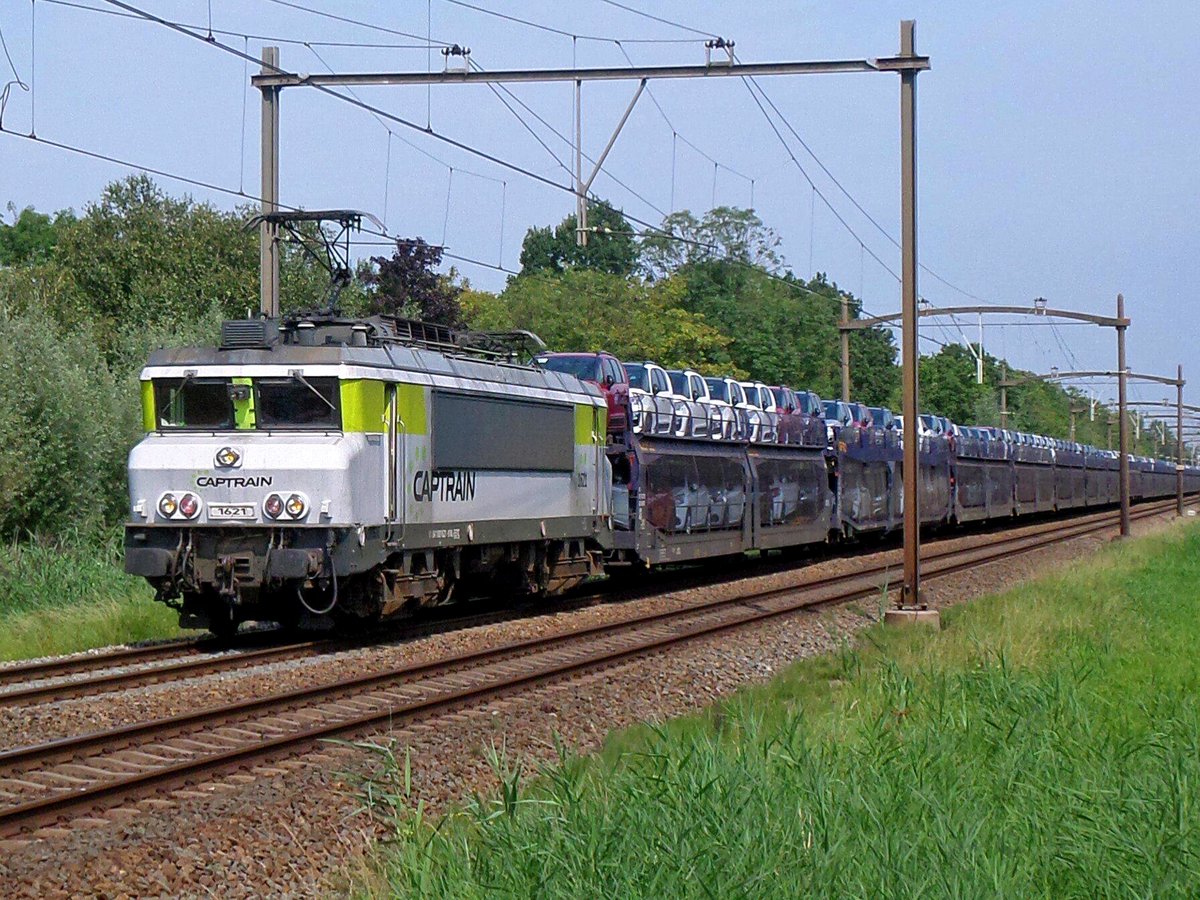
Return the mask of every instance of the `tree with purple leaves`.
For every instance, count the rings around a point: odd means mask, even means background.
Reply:
[[[399,315],[454,327],[462,325],[462,312],[459,300],[463,288],[455,283],[452,276],[441,275],[435,269],[442,261],[444,248],[416,239],[397,239],[396,249],[390,258],[380,256],[371,258],[374,268],[363,277],[369,289],[368,306],[371,313]]]

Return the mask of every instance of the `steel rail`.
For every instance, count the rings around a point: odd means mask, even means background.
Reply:
[[[381,623],[379,629],[360,635],[271,644],[282,635],[276,628],[246,633],[237,642],[223,642],[211,637],[114,650],[85,656],[0,667],[0,708],[46,703],[203,676],[277,662],[349,651],[370,645],[381,646],[447,630],[467,628],[541,612],[556,614],[606,599],[617,601],[715,583],[713,572],[661,573],[653,583],[637,587],[622,585],[584,592],[577,590],[547,603],[532,601],[485,611],[469,608],[450,615],[448,608],[429,609],[430,617]],[[715,576],[721,584],[730,580],[794,571],[810,563],[792,560],[777,564],[753,563],[755,571],[734,571]],[[148,664],[181,656],[176,663],[117,672],[104,671],[127,665]],[[971,522],[974,533],[983,533],[990,522]],[[72,681],[51,680],[95,672],[103,673]],[[19,681],[50,682],[23,687],[10,687]],[[835,558],[838,553],[829,551],[823,558]]]
[[[258,640],[230,645],[212,637],[142,648],[127,648],[85,657],[45,661],[12,668],[25,675],[23,680],[46,680],[183,656],[177,663],[95,675],[81,680],[61,681],[3,690],[19,678],[4,679],[0,673],[0,708],[51,702],[198,677],[294,659],[302,659],[374,646],[379,647],[445,631],[467,628],[541,613],[554,614],[569,611],[606,599],[619,601],[689,587],[692,583],[701,584],[701,576],[691,572],[671,578],[662,577],[640,587],[606,585],[597,590],[575,590],[547,601],[527,600],[495,609],[437,607],[425,611],[428,616],[380,623],[378,628],[362,634],[277,644],[253,650],[255,644],[281,634],[276,628],[244,635]],[[780,571],[775,567],[764,568],[760,562],[756,573],[736,572],[718,577],[723,581]],[[214,654],[232,649],[240,652],[209,656],[203,654],[210,649]],[[796,569],[795,561],[783,567],[784,571]],[[477,605],[488,605],[490,598],[481,598]],[[705,584],[713,583],[710,572]],[[242,651],[244,643],[252,646]]]
[[[677,643],[807,609],[843,603],[898,586],[894,562],[887,561],[864,570],[766,590],[533,639],[518,641],[453,657],[415,664],[389,672],[257,699],[149,723],[22,748],[0,754],[0,765],[10,766],[63,758],[77,759],[82,752],[104,747],[109,753],[127,749],[137,737],[148,735],[167,741],[198,724],[220,729],[248,713],[270,709],[272,717],[291,713],[297,702],[310,709],[314,700],[326,702],[357,693],[418,674],[449,671],[519,657],[533,659],[540,650],[552,654],[559,644],[584,642],[591,648],[602,635],[650,635],[621,648],[596,650],[576,659],[556,662],[517,676],[494,680],[363,713],[359,707],[348,719],[327,715],[325,722],[288,734],[258,740],[186,760],[0,808],[0,834],[10,834],[51,822],[79,811],[116,804],[151,789],[158,791],[188,783],[214,771],[257,763],[309,747],[315,742],[485,699],[537,683],[641,655]],[[1055,521],[1028,533],[933,555],[927,561],[944,560],[944,564],[931,567],[929,577],[938,577],[1111,528],[1116,517],[1110,512],[1089,516],[1065,528]],[[714,622],[703,622],[665,636],[648,634],[654,627],[732,608],[737,615]],[[1138,519],[1156,515],[1172,503],[1168,500],[1138,510]],[[779,608],[764,609],[757,604],[785,597],[793,599]],[[227,737],[209,736],[209,740],[228,741]],[[846,585],[840,593],[821,594]],[[402,681],[397,688],[415,689]]]
[[[125,647],[91,654],[29,662],[15,662],[11,664],[0,664],[0,686],[28,680],[63,676],[134,663],[148,662],[185,654],[190,651],[201,652],[200,646],[204,640],[185,639],[157,644]]]

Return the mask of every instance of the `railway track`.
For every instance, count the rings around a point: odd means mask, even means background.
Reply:
[[[0,835],[9,836],[210,778],[215,774],[255,766],[308,749],[318,742],[376,728],[403,725],[436,714],[608,666],[692,640],[777,617],[871,596],[896,587],[900,576],[894,561],[886,560],[854,572],[771,589],[747,591],[734,596],[516,642],[311,687],[250,699],[176,716],[0,752]],[[1050,523],[1020,535],[1001,535],[986,544],[957,549],[935,548],[923,558],[924,578],[932,579],[1115,527],[1117,514],[1110,512]],[[1140,520],[1170,507],[1170,502],[1142,507],[1133,515]]]
[[[536,604],[531,603],[483,612],[440,614],[440,610],[421,618],[381,628],[360,636],[291,641],[283,640],[276,629],[247,633],[233,643],[207,638],[120,649],[87,657],[44,661],[0,670],[0,708],[49,702],[215,674],[272,663],[320,656],[418,638],[433,633],[488,624],[529,614]],[[545,609],[556,612],[595,602],[606,595],[602,590],[574,595],[570,600]]]
[[[61,659],[0,666],[0,708],[45,703],[217,674],[295,659],[304,659],[409,640],[444,631],[486,625],[541,612],[553,615],[607,599],[636,599],[654,594],[759,575],[790,571],[802,567],[791,561],[765,568],[759,562],[754,569],[725,571],[716,576],[711,572],[659,573],[659,578],[639,588],[584,589],[552,602],[530,602],[498,609],[491,608],[463,610],[435,609],[418,619],[386,624],[363,636],[290,641],[274,628],[244,633],[233,642],[207,638],[165,642]],[[1084,521],[1107,513],[1093,513],[1067,521]],[[1153,508],[1168,508],[1171,501],[1151,504]]]

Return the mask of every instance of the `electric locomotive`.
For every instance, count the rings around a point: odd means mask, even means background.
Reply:
[[[125,531],[126,571],[149,579],[160,600],[180,610],[181,624],[228,634],[244,620],[263,619],[294,625],[306,619],[377,620],[411,607],[447,602],[458,592],[491,590],[557,593],[600,571],[611,525],[605,401],[594,385],[521,363],[543,345],[530,333],[467,334],[386,315],[358,321],[330,314],[278,321],[267,318],[225,322],[218,347],[158,350],[140,375],[145,436],[129,454],[131,519]]]

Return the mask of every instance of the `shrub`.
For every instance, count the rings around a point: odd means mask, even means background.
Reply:
[[[104,523],[123,516],[126,455],[138,428],[137,399],[125,396],[106,365],[99,348],[84,329],[64,333],[48,317],[31,309],[16,314],[0,310],[0,534],[93,532]]]

